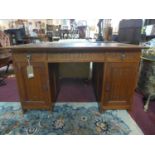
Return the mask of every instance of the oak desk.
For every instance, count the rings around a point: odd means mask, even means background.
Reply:
[[[142,47],[134,45],[125,44],[119,43],[95,43],[89,42],[73,43],[67,42],[63,43],[55,42],[51,43],[46,41],[46,43],[32,44],[22,45],[9,47],[12,51],[15,70],[19,90],[20,98],[23,110],[32,109],[45,109],[49,110],[53,108],[59,88],[59,83],[58,76],[59,78],[58,67],[59,63],[63,62],[80,62],[78,63],[87,62],[93,62],[93,74],[92,81],[96,95],[96,99],[99,104],[100,111],[103,111],[107,109],[131,109],[132,99],[137,80],[137,75],[139,66],[141,51]],[[34,77],[28,79],[27,72],[28,60],[33,67]]]

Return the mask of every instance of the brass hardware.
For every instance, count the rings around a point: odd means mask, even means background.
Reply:
[[[31,54],[27,54],[27,57],[26,55],[28,64],[30,67],[31,62],[30,64],[31,60]]]
[[[34,77],[34,72],[33,67],[30,62],[31,62],[31,55],[29,53],[27,56],[28,67],[27,65],[27,76],[29,79]]]

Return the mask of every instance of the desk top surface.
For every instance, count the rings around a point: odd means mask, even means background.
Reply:
[[[146,47],[142,46],[129,44],[120,43],[116,42],[100,42],[85,40],[73,40],[75,41],[67,40],[62,40],[64,41],[52,42],[46,42],[36,43],[26,44],[18,45],[14,46],[6,47],[7,48],[15,50],[34,49],[32,50],[43,49],[48,49],[52,51],[52,49],[55,50],[59,49],[63,50],[70,49],[142,49]]]

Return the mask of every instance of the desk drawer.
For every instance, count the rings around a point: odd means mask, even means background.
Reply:
[[[30,55],[31,61],[34,62],[43,62],[47,60],[47,54],[45,53],[13,53],[13,57],[14,61],[19,62],[26,62],[27,60],[27,56]]]
[[[98,52],[100,53],[95,52],[97,53],[84,53],[78,52],[80,53],[52,53],[48,54],[48,62],[92,62],[90,61],[95,62],[104,62],[105,57],[104,54],[105,53]]]
[[[104,55],[107,55],[105,57],[107,58],[105,58],[107,62],[139,62],[140,60],[140,52],[108,52]]]

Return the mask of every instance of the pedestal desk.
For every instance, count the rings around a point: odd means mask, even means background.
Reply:
[[[99,43],[91,42],[85,41],[87,42],[78,43],[74,42],[74,43],[67,42],[63,43],[56,42],[50,43],[51,42],[32,44],[28,44],[9,47],[13,53],[13,57],[14,67],[16,75],[20,97],[20,99],[23,110],[34,109],[42,109],[51,110],[53,107],[56,100],[57,93],[59,92],[59,63],[77,62],[81,63],[86,62],[93,62],[93,66],[92,81],[98,104],[101,112],[107,109],[130,109],[131,107],[134,90],[136,85],[140,59],[141,51],[142,47],[134,45],[125,44],[119,43]],[[28,66],[32,66],[31,67],[30,71],[27,70]],[[33,67],[33,71],[31,70]]]

